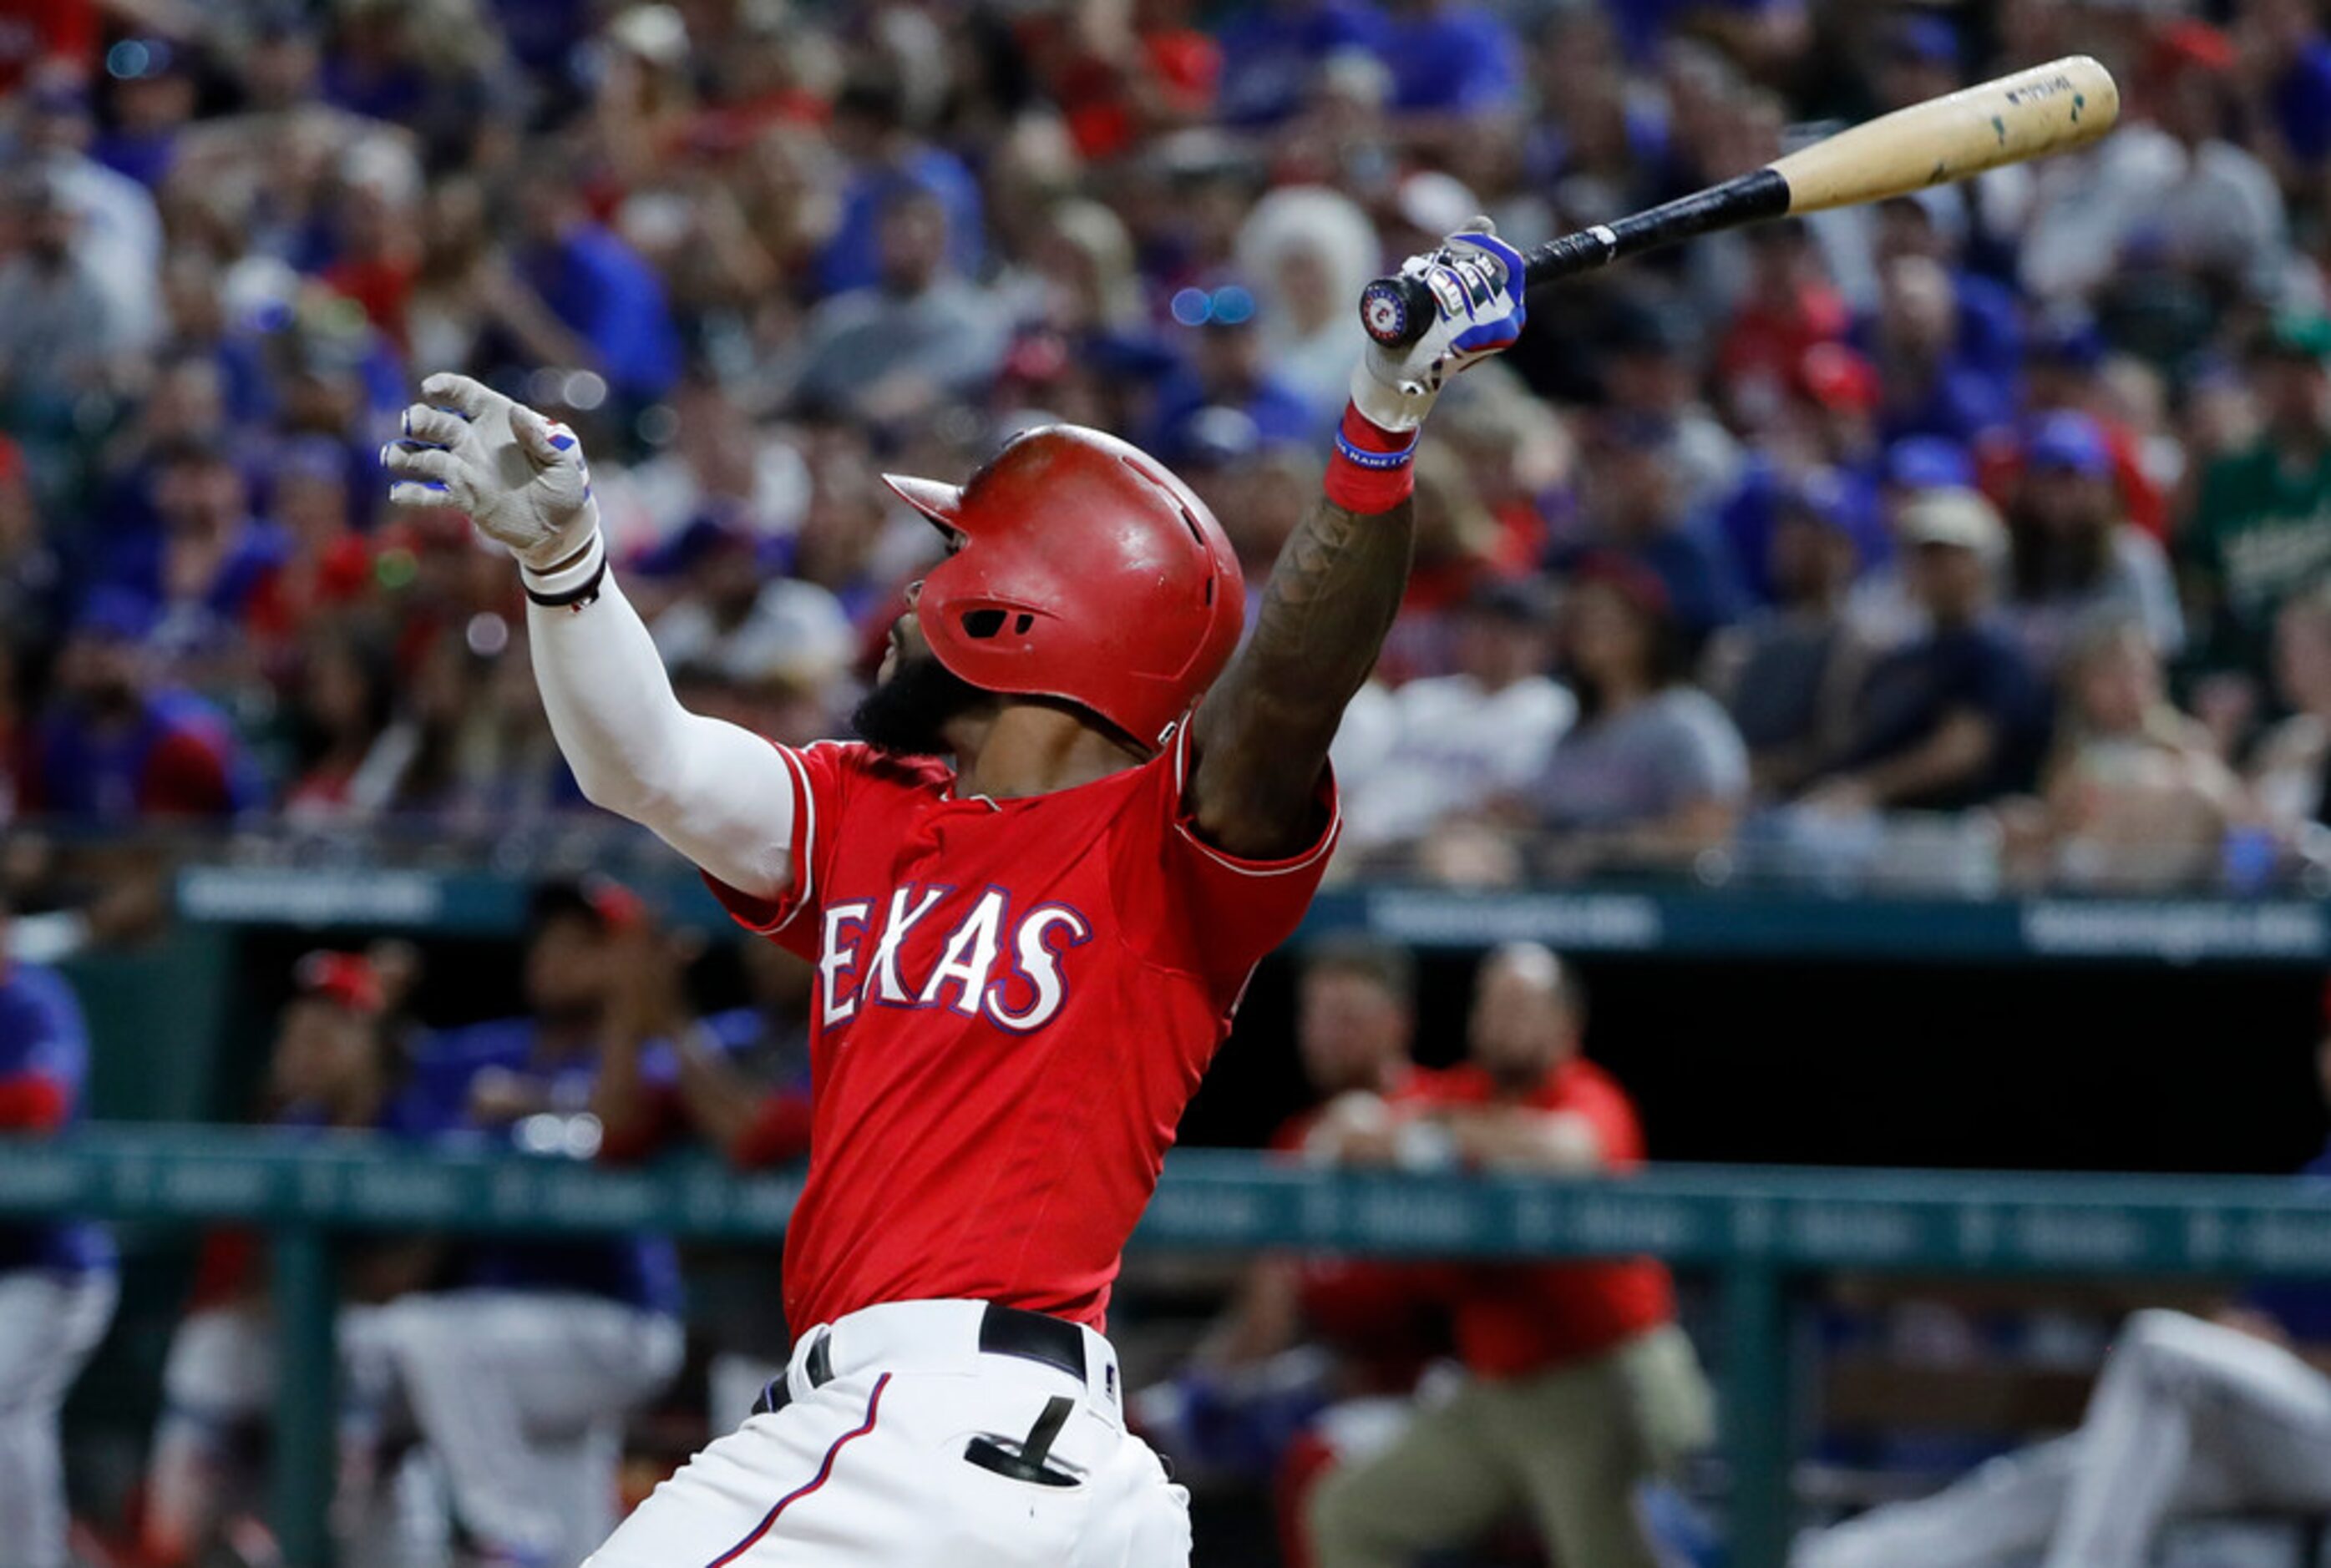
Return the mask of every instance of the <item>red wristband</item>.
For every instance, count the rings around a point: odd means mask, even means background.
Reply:
[[[1328,500],[1348,511],[1365,516],[1387,511],[1413,493],[1413,460],[1418,432],[1385,432],[1347,404],[1325,476],[1324,487]]]

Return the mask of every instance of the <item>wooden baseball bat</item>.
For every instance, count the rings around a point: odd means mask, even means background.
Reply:
[[[1890,198],[2010,164],[2088,145],[2105,135],[2117,120],[2119,89],[2104,65],[2086,55],[2060,59],[1889,113],[1793,152],[1755,171],[1617,221],[1557,238],[1525,255],[1526,287],[1533,288],[1689,237],[1783,216]],[[1362,322],[1372,337],[1391,349],[1413,343],[1433,318],[1433,301],[1423,280],[1395,275],[1369,283],[1361,299]]]

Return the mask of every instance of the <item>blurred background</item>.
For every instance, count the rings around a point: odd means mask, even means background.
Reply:
[[[1354,356],[1360,286],[1479,213],[1523,247],[1741,173],[1837,127],[2062,52],[2098,54],[2123,83],[2125,124],[2095,150],[1886,204],[1708,239],[1538,296],[1518,348],[1454,385],[1419,461],[1417,571],[1381,666],[1337,742],[1346,832],[1311,923],[1259,976],[1183,1137],[1308,1171],[1460,1166],[1570,1180],[1649,1162],[2134,1173],[2290,1176],[2323,1147],[2331,871],[2331,9],[2315,0],[0,0],[0,1562],[95,1564],[321,1563],[281,1536],[276,1316],[263,1230],[90,1221],[34,1190],[30,1141],[130,1123],[161,1162],[186,1124],[244,1126],[250,1147],[363,1149],[384,1193],[452,1158],[782,1173],[806,1147],[806,971],[733,933],[673,856],[580,800],[535,699],[515,572],[458,517],[392,514],[376,455],[422,375],[461,369],[572,423],[585,440],[614,554],[686,701],[791,743],[839,733],[936,538],[876,475],[961,476],[1021,428],[1066,419],[1124,433],[1205,494],[1259,585],[1316,488]],[[1698,1362],[1731,1377],[1710,1277],[1651,1262],[1406,1264],[1136,1250],[1112,1315],[1140,1422],[1194,1488],[1202,1563],[1715,1563],[1736,1544]],[[2331,1504],[2331,1297],[2073,1268],[2033,1280],[1807,1273],[1756,1353],[1793,1347],[1784,1516],[1729,1560],[1766,1563],[1786,1519],[1807,1563],[2314,1563]],[[787,1345],[772,1244],[478,1239],[451,1229],[342,1241],[334,1453],[304,1457],[344,1562],[572,1565],[604,1520],[743,1411]],[[1501,1143],[1489,1100],[1588,1136]],[[1446,1419],[1533,1390],[1506,1419]]]

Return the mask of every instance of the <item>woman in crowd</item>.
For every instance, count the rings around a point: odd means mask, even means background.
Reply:
[[[2190,885],[2214,873],[2227,830],[2241,821],[2247,809],[2241,784],[2216,754],[2203,726],[2174,707],[2164,694],[2162,664],[2142,623],[2126,617],[2108,617],[2088,624],[2075,635],[2063,660],[2055,749],[2043,772],[2041,833],[2022,835],[2024,856],[2054,880],[2083,888],[2133,891]]]

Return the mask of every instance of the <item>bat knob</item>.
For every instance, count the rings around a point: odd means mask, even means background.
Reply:
[[[1404,348],[1420,339],[1432,317],[1434,306],[1430,290],[1419,280],[1401,274],[1375,280],[1364,289],[1360,301],[1360,314],[1364,328],[1373,341],[1390,351]]]

